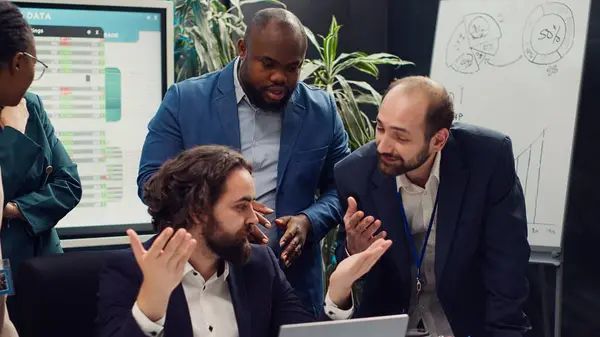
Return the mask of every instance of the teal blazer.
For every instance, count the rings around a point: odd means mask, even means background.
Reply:
[[[43,107],[40,97],[28,92],[25,96],[29,115],[24,135],[10,126],[0,130],[0,164],[4,189],[4,206],[9,202],[16,203],[27,220],[14,219],[10,220],[3,219],[0,235],[3,257],[10,259],[11,267],[15,273],[20,263],[29,258],[37,256],[62,253],[59,238],[54,228],[57,223],[80,202],[82,191],[81,184],[76,165],[72,161],[65,149],[54,133],[54,129]]]

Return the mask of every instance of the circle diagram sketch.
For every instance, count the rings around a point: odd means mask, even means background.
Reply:
[[[487,59],[490,56],[496,55],[502,34],[499,24],[492,16],[484,13],[475,13],[464,16],[462,21],[455,29],[448,43],[446,50],[446,65],[458,72],[466,74],[471,74],[479,71],[480,67]]]
[[[551,2],[542,4],[534,9],[527,19],[523,33],[523,52],[525,57],[532,63],[542,65],[547,65],[552,64],[560,60],[568,53],[572,46],[574,41],[575,28],[574,17],[570,8],[566,4],[555,2]]]

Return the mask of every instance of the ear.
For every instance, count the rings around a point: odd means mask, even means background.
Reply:
[[[446,128],[444,128],[440,130],[432,137],[431,142],[431,146],[433,151],[441,151],[444,147],[449,137],[449,130]]]
[[[23,53],[19,52],[20,53],[15,54],[10,64],[9,72],[14,75],[15,72],[17,72],[24,67],[25,56]]]
[[[208,215],[207,215],[203,213],[198,214],[191,212],[189,214],[189,218],[193,220],[193,224],[192,228],[196,229],[196,228],[201,232],[208,220]],[[189,229],[188,232],[190,231]]]
[[[238,42],[238,48],[239,56],[243,59],[246,57],[247,53],[247,47],[245,42],[244,39],[239,39]]]

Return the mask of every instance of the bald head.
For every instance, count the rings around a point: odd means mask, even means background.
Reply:
[[[442,85],[427,77],[421,76],[409,76],[393,81],[388,88],[382,104],[388,103],[393,105],[410,97],[414,104],[421,104],[426,107],[424,112],[425,132],[426,138],[430,138],[438,131],[445,128],[449,129],[454,119],[454,112],[453,103],[451,98],[447,91]],[[416,110],[415,113],[420,113]]]
[[[306,32],[302,23],[294,14],[287,10],[280,8],[268,8],[256,12],[252,19],[251,23],[248,27],[245,33],[244,40],[247,46],[250,48],[253,34],[260,34],[263,30],[267,29],[275,30],[289,38],[295,39],[299,43],[300,43],[305,51],[308,45]]]

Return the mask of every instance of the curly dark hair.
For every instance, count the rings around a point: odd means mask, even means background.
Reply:
[[[0,65],[7,65],[15,55],[20,52],[25,52],[29,47],[33,45],[33,37],[30,25],[26,21],[18,7],[11,2],[4,0],[0,0],[0,47]]]
[[[155,231],[159,232],[168,227],[172,227],[176,230],[180,228],[190,229],[197,220],[198,216],[211,216],[214,205],[222,195],[225,183],[230,174],[239,169],[245,169],[252,173],[252,167],[239,152],[224,146],[209,145],[207,146],[198,146],[184,151],[176,157],[165,162],[160,168],[147,182],[144,186],[143,199],[152,218],[152,223]]]

